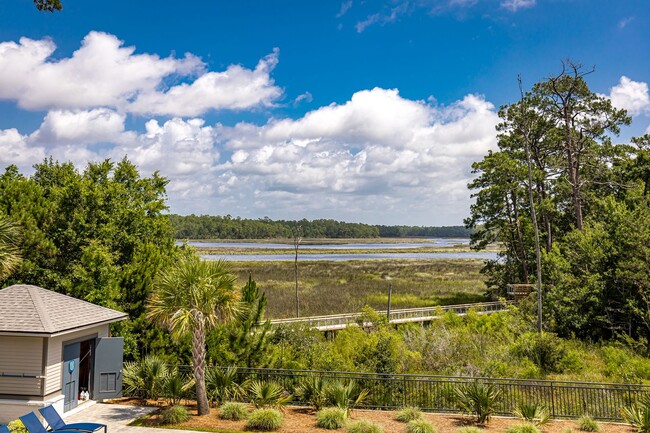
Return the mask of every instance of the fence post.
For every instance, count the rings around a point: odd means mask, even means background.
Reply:
[[[403,390],[402,407],[413,406],[410,404],[406,405],[407,386],[407,382],[406,375],[403,375]]]
[[[555,400],[554,391],[553,382],[550,383],[551,397],[551,410],[552,412],[551,417],[554,418],[556,417],[555,408]]]

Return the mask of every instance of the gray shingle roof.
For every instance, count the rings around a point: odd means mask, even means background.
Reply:
[[[0,291],[0,333],[12,333],[53,334],[91,325],[116,321],[124,319],[128,315],[124,313],[103,307],[32,285],[13,285]]]

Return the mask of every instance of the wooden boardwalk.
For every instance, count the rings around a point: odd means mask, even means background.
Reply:
[[[488,314],[505,310],[508,306],[513,304],[512,300],[505,302],[490,302],[428,307],[404,309],[391,310],[389,322],[394,324],[407,323],[426,323],[437,318],[442,314],[451,311],[459,315],[465,315],[471,308],[479,314]],[[303,324],[321,331],[335,331],[343,329],[349,326],[370,326],[370,323],[361,323],[363,314],[361,313],[349,313],[342,314],[319,316],[312,316],[297,318],[279,319],[271,320],[271,324],[274,326],[286,324]],[[376,312],[380,315],[386,316],[387,310]]]

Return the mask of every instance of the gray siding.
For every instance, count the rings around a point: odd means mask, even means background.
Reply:
[[[41,376],[43,371],[43,338],[39,337],[26,337],[0,336],[0,373],[13,374],[23,374],[37,376]],[[41,387],[43,379],[24,378],[0,377],[0,394],[35,396],[41,395]]]

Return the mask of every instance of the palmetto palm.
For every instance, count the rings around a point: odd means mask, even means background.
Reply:
[[[188,334],[192,335],[192,361],[196,385],[198,415],[204,415],[210,412],[205,383],[205,337],[208,330],[228,321],[235,317],[240,308],[239,291],[234,288],[235,277],[225,261],[203,261],[194,255],[186,255],[159,274],[155,282],[152,294],[148,302],[148,317],[170,329],[172,337],[179,338]]]
[[[21,261],[20,251],[17,245],[20,234],[19,228],[7,218],[0,215],[0,281],[1,281],[8,277],[19,265]]]

